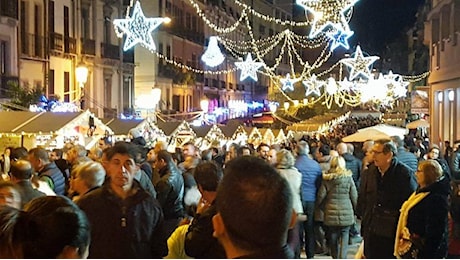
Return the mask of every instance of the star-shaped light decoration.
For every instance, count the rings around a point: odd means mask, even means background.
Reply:
[[[248,54],[245,61],[241,62],[235,62],[235,66],[236,66],[240,69],[241,69],[240,81],[242,81],[249,77],[256,81],[258,80],[257,74],[257,70],[262,66],[265,64],[262,62],[257,62],[253,61],[251,53],[248,53]]]
[[[299,81],[300,81],[300,78],[297,78],[291,79],[290,73],[287,73],[285,78],[280,79],[280,81],[282,84],[282,90],[285,91],[294,91],[294,84]]]
[[[325,82],[317,79],[316,73],[315,75],[314,73],[311,77],[306,80],[302,81],[302,82],[306,89],[305,96],[309,96],[311,94],[315,94],[319,96],[321,95],[320,90],[320,88],[324,86],[325,84]]]
[[[140,2],[136,2],[133,11],[131,18],[121,19],[114,19],[113,23],[117,36],[121,38],[126,33],[126,38],[123,50],[127,51],[138,43],[139,43],[151,51],[155,51],[156,47],[154,41],[152,37],[152,32],[160,25],[164,22],[168,22],[171,20],[168,18],[146,18],[140,6]]]
[[[349,81],[348,78],[345,77],[342,81],[339,81],[337,82],[339,86],[339,91],[343,91],[347,92],[352,91],[354,90],[355,86],[354,82]]]
[[[409,82],[403,80],[402,76],[399,76],[398,79],[393,87],[393,96],[396,98],[406,97],[407,93],[407,87],[409,84]]]
[[[359,0],[296,0],[297,4],[302,6],[305,10],[311,12],[313,15],[313,24],[312,24],[309,36],[311,38],[315,37],[328,26],[332,26],[338,31],[350,31],[347,19],[345,13]]]
[[[348,40],[354,33],[353,31],[343,31],[339,30],[335,32],[331,32],[327,33],[327,35],[331,40],[332,42],[330,50],[333,51],[338,47],[341,46],[346,49],[348,50],[349,49],[349,45]]]
[[[375,61],[379,59],[379,57],[377,56],[372,56],[364,57],[361,49],[359,45],[358,45],[356,49],[356,51],[353,58],[344,58],[339,61],[344,64],[351,69],[350,70],[349,80],[353,80],[354,79],[358,76],[360,75],[366,78],[370,78],[371,70],[370,72],[370,67]]]
[[[222,53],[218,45],[218,37],[216,36],[210,36],[208,46],[205,52],[202,56],[201,59],[206,65],[211,67],[215,67],[219,65],[225,60],[225,56]]]

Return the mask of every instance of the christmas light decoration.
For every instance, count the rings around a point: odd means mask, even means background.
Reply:
[[[207,48],[205,52],[202,56],[201,59],[207,66],[211,67],[215,67],[219,65],[225,60],[225,56],[222,54],[220,49],[218,45],[218,37],[216,36],[211,36],[209,39],[209,43]]]
[[[307,11],[313,14],[313,22],[309,36],[309,37],[314,38],[321,32],[326,29],[326,27],[330,26],[334,27],[336,31],[343,31],[347,32],[350,31],[348,23],[345,14],[358,0],[297,0],[296,3],[302,6]]]
[[[349,79],[352,80],[356,78],[356,77],[360,75],[366,78],[366,79],[370,77],[371,72],[370,71],[370,67],[375,61],[379,59],[379,57],[378,56],[374,56],[364,57],[361,49],[359,45],[358,45],[356,49],[356,51],[353,58],[344,58],[339,61],[344,64],[351,69]]]
[[[241,69],[240,81],[242,81],[248,77],[252,78],[254,81],[258,81],[257,74],[257,70],[265,64],[263,62],[259,62],[253,61],[251,53],[248,53],[248,54],[245,61],[241,62],[235,62],[235,65],[240,69]]]
[[[316,94],[317,96],[321,96],[320,89],[322,87],[325,85],[325,82],[320,80],[317,80],[317,76],[314,74],[306,80],[302,81],[302,82],[306,89],[305,96],[309,96],[311,94]]]
[[[117,36],[121,38],[123,34],[126,34],[126,38],[123,50],[127,51],[138,43],[139,43],[151,51],[155,51],[156,47],[151,33],[160,25],[164,22],[168,22],[170,18],[147,18],[145,17],[140,5],[140,2],[136,2],[133,11],[132,17],[124,19],[114,19],[113,23]]]
[[[331,47],[331,51],[335,50],[337,47],[341,46],[346,49],[349,49],[348,39],[355,33],[352,31],[344,31],[338,30],[340,31],[326,33],[328,34],[327,35],[332,41]]]
[[[299,81],[300,81],[300,78],[297,78],[291,79],[290,73],[287,73],[285,78],[280,79],[280,81],[282,84],[282,89],[285,91],[294,91],[294,84]]]

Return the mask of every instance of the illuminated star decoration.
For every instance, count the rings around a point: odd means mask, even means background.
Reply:
[[[224,55],[222,54],[220,49],[218,45],[218,37],[216,36],[211,36],[209,39],[209,43],[207,48],[205,52],[202,56],[201,59],[206,65],[211,67],[215,67],[221,64],[225,59]]]
[[[282,90],[285,91],[294,91],[294,84],[299,81],[300,81],[300,78],[297,78],[291,79],[291,77],[289,73],[287,73],[285,78],[284,79],[280,79],[280,81],[282,84]]]
[[[305,96],[309,96],[311,94],[315,94],[319,96],[321,95],[320,90],[321,87],[325,85],[325,82],[320,80],[317,80],[317,77],[314,73],[311,77],[306,80],[302,81],[302,82],[306,89]]]
[[[242,81],[248,77],[252,78],[254,81],[258,81],[257,75],[257,71],[260,67],[264,65],[264,63],[262,62],[257,62],[253,61],[251,53],[248,53],[248,54],[245,61],[241,62],[235,62],[235,66],[241,69],[240,81]]]
[[[131,18],[121,19],[114,19],[113,24],[116,30],[118,37],[122,37],[123,34],[126,34],[126,38],[123,50],[127,51],[138,43],[140,43],[145,47],[151,51],[155,51],[156,47],[151,33],[163,22],[167,22],[170,18],[146,18],[142,10],[139,2],[136,2],[133,11]]]
[[[331,47],[331,51],[335,50],[337,47],[341,46],[346,49],[349,49],[348,39],[355,33],[352,31],[344,31],[338,30],[340,31],[326,33],[328,34],[327,35],[332,41]]]
[[[349,80],[353,80],[354,79],[358,76],[360,75],[368,79],[369,78],[371,73],[370,71],[370,67],[375,61],[379,59],[379,57],[378,56],[374,56],[364,57],[360,47],[359,44],[356,49],[356,51],[353,58],[344,58],[339,61],[344,64],[351,69],[350,70]]]
[[[407,87],[409,84],[409,82],[403,80],[402,76],[399,75],[398,78],[393,87],[393,95],[395,98],[399,98],[404,97],[407,95]]]
[[[305,10],[311,12],[313,15],[313,21],[310,32],[309,37],[312,38],[316,37],[318,34],[329,26],[333,27],[338,31],[343,31],[347,32],[350,31],[347,19],[345,16],[345,12],[352,7],[359,0],[296,0],[297,4],[302,6]]]

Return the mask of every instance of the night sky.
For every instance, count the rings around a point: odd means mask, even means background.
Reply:
[[[424,3],[424,0],[359,0],[354,6],[353,15],[350,22],[350,28],[354,31],[354,35],[350,39],[350,45],[353,50],[357,43],[370,55],[377,55],[384,50],[384,46],[393,41],[415,23],[416,19],[415,15],[419,6]]]

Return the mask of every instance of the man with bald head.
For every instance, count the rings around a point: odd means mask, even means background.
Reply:
[[[12,162],[10,170],[11,180],[12,182],[16,183],[21,196],[22,203],[22,207],[28,202],[38,197],[46,196],[46,194],[37,190],[33,188],[31,181],[33,174],[32,170],[32,166],[29,161],[21,159],[20,160]]]

